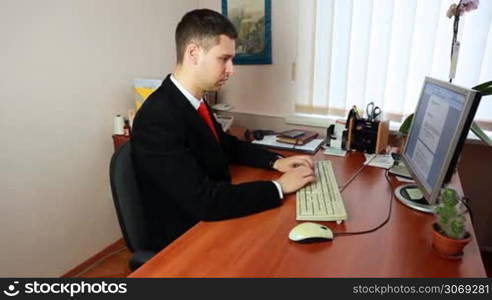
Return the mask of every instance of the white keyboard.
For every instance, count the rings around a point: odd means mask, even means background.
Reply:
[[[324,221],[336,221],[340,222],[347,219],[347,214],[344,205],[330,161],[317,161],[315,167],[315,173],[317,181],[310,184],[297,191],[296,195],[297,209],[297,214],[296,219],[299,220]]]

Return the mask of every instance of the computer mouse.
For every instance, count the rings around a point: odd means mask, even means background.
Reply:
[[[305,222],[300,224],[299,224],[292,229],[289,234],[289,239],[293,241],[303,243],[307,243],[324,241],[333,240],[333,232],[327,227],[323,225],[311,222]]]

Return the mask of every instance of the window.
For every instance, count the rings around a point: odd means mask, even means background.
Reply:
[[[298,92],[295,109],[299,113],[345,116],[348,110],[354,105],[364,109],[368,102],[373,101],[382,108],[387,118],[396,121],[402,121],[402,117],[414,112],[425,76],[429,76],[448,81],[453,20],[446,17],[446,13],[450,5],[460,0],[310,0],[299,2],[297,65],[297,76]],[[460,19],[458,39],[461,43],[456,76],[453,83],[466,87],[472,87],[478,84],[492,79],[492,1],[481,1],[477,10],[468,12]],[[476,117],[486,129],[492,129],[492,99],[483,98]]]

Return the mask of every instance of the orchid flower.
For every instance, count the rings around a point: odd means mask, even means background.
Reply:
[[[449,8],[446,14],[448,18],[450,18],[454,16],[461,16],[466,12],[477,9],[479,4],[479,0],[462,0],[457,4],[452,4]]]

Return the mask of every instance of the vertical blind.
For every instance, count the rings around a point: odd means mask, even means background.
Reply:
[[[387,118],[398,121],[415,110],[425,75],[448,81],[450,62],[450,51],[452,36],[453,20],[445,17],[449,6],[460,0],[299,0],[297,66],[298,92],[296,102],[296,111],[303,113],[328,114],[342,116],[354,105],[363,108],[372,101],[382,108]],[[492,80],[492,1],[481,1],[477,10],[467,12],[460,18],[458,39],[461,43],[456,76],[452,83],[469,88],[486,81]],[[492,122],[492,99],[483,98],[475,119],[488,122]]]

